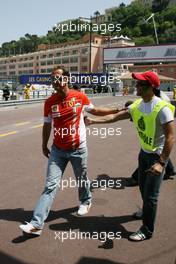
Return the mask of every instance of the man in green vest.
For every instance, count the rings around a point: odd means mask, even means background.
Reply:
[[[141,97],[141,99],[137,100],[127,109],[122,110],[118,113],[95,119],[89,118],[89,117],[85,119],[86,125],[117,122],[116,121],[132,118],[134,124],[137,130],[141,148],[139,156],[139,186],[143,202],[143,212],[142,219],[143,223],[139,230],[129,236],[129,239],[135,241],[140,241],[151,238],[153,234],[156,215],[159,192],[165,169],[171,151],[174,143],[174,106],[164,101],[156,96],[155,95],[160,85],[160,81],[157,75],[153,71],[148,71],[143,73],[132,73],[132,77],[136,80],[137,95]]]

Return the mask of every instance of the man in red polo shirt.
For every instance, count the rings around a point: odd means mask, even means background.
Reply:
[[[43,138],[42,143],[43,153],[48,159],[49,157],[45,188],[36,206],[30,223],[24,225],[20,225],[20,228],[23,232],[36,235],[40,235],[44,226],[44,222],[48,216],[50,210],[54,199],[65,169],[69,161],[71,162],[78,185],[79,198],[80,202],[78,213],[80,216],[88,213],[91,206],[91,199],[90,184],[87,175],[87,158],[86,135],[86,130],[84,122],[83,112],[84,110],[94,115],[102,116],[117,113],[119,109],[99,108],[94,106],[89,100],[86,95],[78,91],[73,90],[68,88],[68,80],[69,74],[63,67],[56,67],[52,73],[52,83],[56,93],[46,100],[44,107],[44,113]],[[54,137],[53,144],[50,152],[48,144],[52,126],[53,121]]]

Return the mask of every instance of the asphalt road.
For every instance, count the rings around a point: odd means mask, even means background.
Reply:
[[[141,222],[134,220],[131,216],[141,204],[141,200],[138,187],[125,187],[125,179],[129,177],[137,165],[137,158],[139,146],[135,130],[132,123],[127,120],[110,125],[96,126],[99,130],[99,135],[92,134],[92,130],[88,133],[89,165],[88,171],[90,179],[99,181],[99,187],[93,189],[93,204],[89,214],[83,217],[77,217],[76,212],[78,205],[77,188],[65,188],[58,192],[48,219],[41,237],[33,238],[23,236],[18,226],[25,221],[30,221],[35,204],[43,189],[45,180],[47,160],[41,153],[41,135],[43,104],[36,104],[28,106],[11,107],[0,110],[0,191],[1,195],[0,210],[0,263],[36,264],[110,264],[175,264],[176,256],[176,190],[176,179],[163,182],[160,195],[155,235],[152,239],[137,243],[128,241],[128,234],[140,228]],[[92,99],[93,103],[97,105],[117,105],[122,106],[130,97],[109,97]],[[104,135],[109,127],[121,130],[121,135],[112,135],[112,129],[109,136]],[[65,172],[64,179],[74,178],[70,164]],[[117,234],[114,239],[104,242],[105,233]],[[171,157],[176,166],[176,147],[175,145]],[[104,182],[111,179],[114,184],[105,189]],[[82,232],[87,232],[92,238],[79,237]],[[71,230],[75,234],[71,236]],[[61,241],[64,235],[65,240]],[[97,238],[95,234],[100,234]]]

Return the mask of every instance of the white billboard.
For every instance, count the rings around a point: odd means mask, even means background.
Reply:
[[[140,46],[126,47],[122,47],[104,48],[103,57],[104,64],[115,64],[136,63],[157,62],[171,62],[176,61],[176,45],[159,45],[157,46]]]

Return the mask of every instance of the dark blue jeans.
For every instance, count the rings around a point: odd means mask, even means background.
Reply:
[[[145,236],[151,237],[154,231],[154,227],[157,209],[157,206],[160,188],[163,179],[164,173],[164,168],[160,175],[156,175],[151,173],[146,172],[146,170],[150,169],[151,166],[154,165],[159,158],[159,154],[153,154],[147,153],[142,150],[141,150],[139,154],[139,186],[143,202],[143,215],[142,219],[143,221],[143,225],[140,229],[147,235]]]

